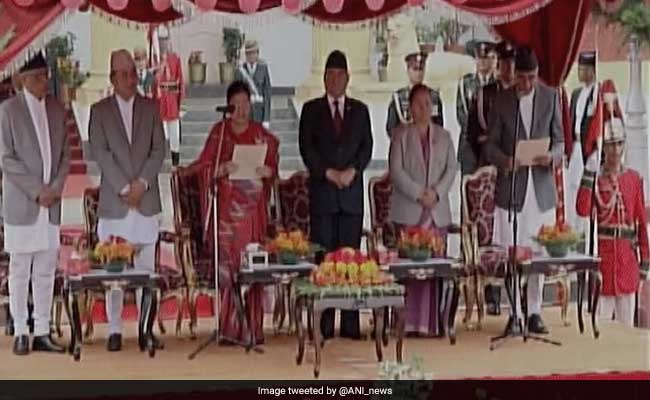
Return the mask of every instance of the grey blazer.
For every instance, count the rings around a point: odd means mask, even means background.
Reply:
[[[65,127],[64,108],[58,101],[51,97],[46,97],[46,108],[52,152],[50,182],[43,182],[43,165],[36,130],[28,108],[24,93],[20,92],[14,97],[2,103],[0,107],[0,163],[3,173],[3,215],[6,223],[14,225],[30,225],[35,223],[40,209],[37,199],[44,186],[48,185],[59,193],[62,193],[69,168],[69,152]],[[50,207],[49,217],[51,223],[58,225],[61,219],[61,201],[59,200]]]
[[[389,218],[396,223],[408,225],[414,225],[418,223],[423,211],[423,207],[418,200],[425,188],[433,188],[439,196],[439,201],[433,211],[433,217],[437,226],[443,227],[451,224],[451,214],[449,198],[449,192],[458,170],[458,164],[452,140],[449,132],[437,124],[430,124],[430,159],[428,171],[426,170],[420,137],[413,124],[404,124],[397,128],[391,142],[389,156],[389,170],[393,188]]]
[[[141,178],[147,182],[148,187],[137,210],[144,216],[152,216],[161,212],[161,203],[158,179],[166,153],[166,145],[158,107],[155,101],[136,95],[134,102],[132,133],[132,141],[130,145],[115,96],[110,96],[94,104],[91,108],[89,130],[89,138],[92,155],[97,162],[101,171],[101,178],[98,211],[99,217],[111,219],[124,218],[128,212],[128,207],[119,194],[131,181]]]
[[[526,132],[518,107],[518,98],[514,88],[498,93],[495,98],[491,113],[488,117],[489,138],[484,150],[487,161],[497,166],[499,170],[496,185],[496,205],[502,208],[508,208],[511,182],[511,175],[503,172],[509,159],[512,155],[513,145],[517,123],[519,127],[519,140],[551,137],[550,148],[554,161],[553,165],[561,165],[564,148],[564,141],[560,106],[557,92],[553,89],[540,83],[536,88],[533,103],[532,133]],[[552,165],[548,167],[540,167],[520,168],[517,172],[515,184],[515,207],[517,211],[521,211],[524,202],[529,174],[531,170],[536,195],[541,211],[546,211],[556,206],[556,190],[553,169]]]

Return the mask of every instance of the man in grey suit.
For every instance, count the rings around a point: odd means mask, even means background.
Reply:
[[[538,82],[538,65],[535,53],[530,49],[525,47],[517,50],[515,60],[516,82],[515,87],[499,93],[495,98],[488,124],[489,138],[485,150],[488,161],[498,167],[499,171],[496,184],[496,202],[494,234],[494,243],[507,247],[513,244],[511,227],[508,221],[508,212],[512,172],[516,173],[513,207],[519,215],[518,245],[535,247],[532,239],[542,224],[554,225],[556,200],[556,190],[553,169],[553,165],[561,165],[564,145],[559,99],[556,91]],[[533,275],[528,278],[528,328],[530,332],[540,334],[549,333],[540,317],[544,280],[543,275]],[[532,166],[522,166],[519,159],[513,158],[513,147],[516,136],[518,141],[532,139],[550,138],[550,147],[548,152],[535,158]],[[507,329],[517,329],[518,322],[511,317]]]
[[[61,219],[61,196],[69,169],[69,158],[63,106],[48,95],[48,73],[46,61],[40,53],[19,70],[23,88],[19,94],[3,103],[0,109],[0,163],[3,173],[3,209],[5,236],[5,248],[10,254],[9,276],[10,310],[14,320],[14,355],[25,355],[29,353],[28,300],[30,281],[32,286],[34,326],[33,351],[64,352],[63,348],[52,341],[50,334],[50,320],[59,244],[59,227]]]
[[[245,50],[246,60],[236,71],[235,78],[244,82],[248,85],[251,91],[251,116],[252,120],[263,124],[266,129],[270,129],[271,111],[271,81],[268,66],[265,62],[259,59],[259,47],[257,42],[253,40],[247,40],[245,44]]]
[[[135,269],[154,272],[155,246],[159,231],[159,217],[161,206],[158,179],[165,155],[165,140],[162,124],[156,103],[137,94],[138,76],[133,58],[127,50],[117,50],[111,56],[110,79],[116,93],[91,106],[89,136],[92,153],[101,171],[101,178],[98,211],[99,216],[98,229],[99,240],[106,240],[111,236],[122,237],[138,248],[134,263]],[[110,289],[107,293],[106,309],[109,323],[108,351],[117,351],[121,350],[121,315],[123,304],[123,291]],[[142,296],[140,289],[136,293],[138,307]],[[155,345],[161,349],[162,344],[155,339]]]

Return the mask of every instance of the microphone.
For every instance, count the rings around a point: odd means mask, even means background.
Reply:
[[[225,105],[223,106],[217,106],[215,110],[218,112],[225,113],[233,113],[235,110],[235,106],[233,105]]]

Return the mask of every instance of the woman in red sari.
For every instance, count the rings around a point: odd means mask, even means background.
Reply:
[[[250,332],[244,332],[236,311],[232,286],[232,280],[240,265],[240,254],[249,243],[261,243],[266,236],[267,228],[267,207],[273,182],[277,175],[279,141],[260,124],[250,120],[251,111],[250,90],[244,82],[236,81],[227,88],[227,103],[235,108],[230,119],[218,122],[212,129],[199,157],[192,165],[193,168],[205,167],[210,169],[210,176],[214,176],[214,169],[218,158],[219,162],[216,173],[218,188],[218,228],[221,308],[220,309],[220,325],[222,333],[225,337],[235,340],[246,340]],[[256,169],[257,180],[233,180],[228,177],[240,167],[232,161],[235,145],[254,145],[266,144],[267,148],[265,165]],[[263,342],[263,286],[252,286],[248,292],[245,300],[247,317],[257,343]]]

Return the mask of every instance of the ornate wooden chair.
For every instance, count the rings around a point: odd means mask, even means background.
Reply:
[[[308,173],[304,171],[297,171],[288,178],[279,180],[276,183],[275,195],[277,211],[277,217],[280,227],[286,230],[294,230],[299,229],[309,237],[310,231],[309,194],[308,185]]]
[[[465,234],[464,246],[471,246],[471,250],[465,249],[469,255],[466,265],[466,272],[471,279],[467,279],[463,288],[466,306],[465,315],[463,321],[466,327],[469,328],[474,306],[476,304],[478,319],[477,329],[481,329],[481,325],[484,312],[484,286],[489,283],[500,287],[503,283],[505,276],[508,259],[508,250],[503,247],[494,245],[492,241],[494,228],[495,198],[495,192],[497,169],[493,166],[486,166],[478,169],[475,173],[464,177],[461,186],[463,215]],[[546,283],[557,282],[567,295],[569,289],[568,275],[548,276]],[[568,295],[562,299],[562,315],[563,321],[567,326]]]
[[[178,235],[179,245],[179,252],[183,273],[187,288],[188,307],[190,315],[189,329],[191,338],[196,339],[195,328],[197,324],[197,315],[196,302],[199,295],[204,294],[215,297],[214,265],[212,252],[204,246],[204,222],[208,217],[205,213],[208,202],[207,193],[202,193],[201,187],[211,179],[208,169],[197,169],[178,167],[173,170],[170,177],[175,231]]]
[[[287,231],[296,230],[300,230],[309,237],[310,233],[310,222],[308,181],[309,174],[305,171],[300,171],[293,173],[288,179],[281,179],[276,182],[275,189],[275,208],[276,212],[277,228]],[[282,328],[288,310],[289,318],[289,330],[293,325],[293,304],[290,284],[280,284],[276,286],[276,298],[273,316],[274,328],[278,330]]]
[[[175,331],[176,335],[180,335],[183,312],[184,300],[187,294],[187,289],[181,268],[179,247],[180,243],[178,235],[172,232],[160,231],[156,245],[155,266],[155,272],[160,275],[161,279],[159,283],[160,296],[158,296],[161,302],[171,298],[176,299],[177,311],[176,327]],[[83,210],[85,230],[85,238],[88,248],[94,248],[98,241],[97,233],[99,192],[99,188],[87,188],[83,195]],[[86,295],[85,309],[87,309],[85,338],[91,338],[93,333],[93,324],[91,314],[95,298],[104,299],[104,292],[93,292]],[[170,266],[162,263],[161,256],[162,243],[173,244],[177,267]],[[161,333],[166,333],[160,311],[158,317],[158,323]]]
[[[370,209],[371,225],[371,231],[369,235],[368,246],[369,254],[375,250],[377,245],[382,244],[389,248],[397,246],[398,234],[396,227],[389,219],[390,203],[393,188],[388,171],[381,176],[370,178],[368,189]]]

